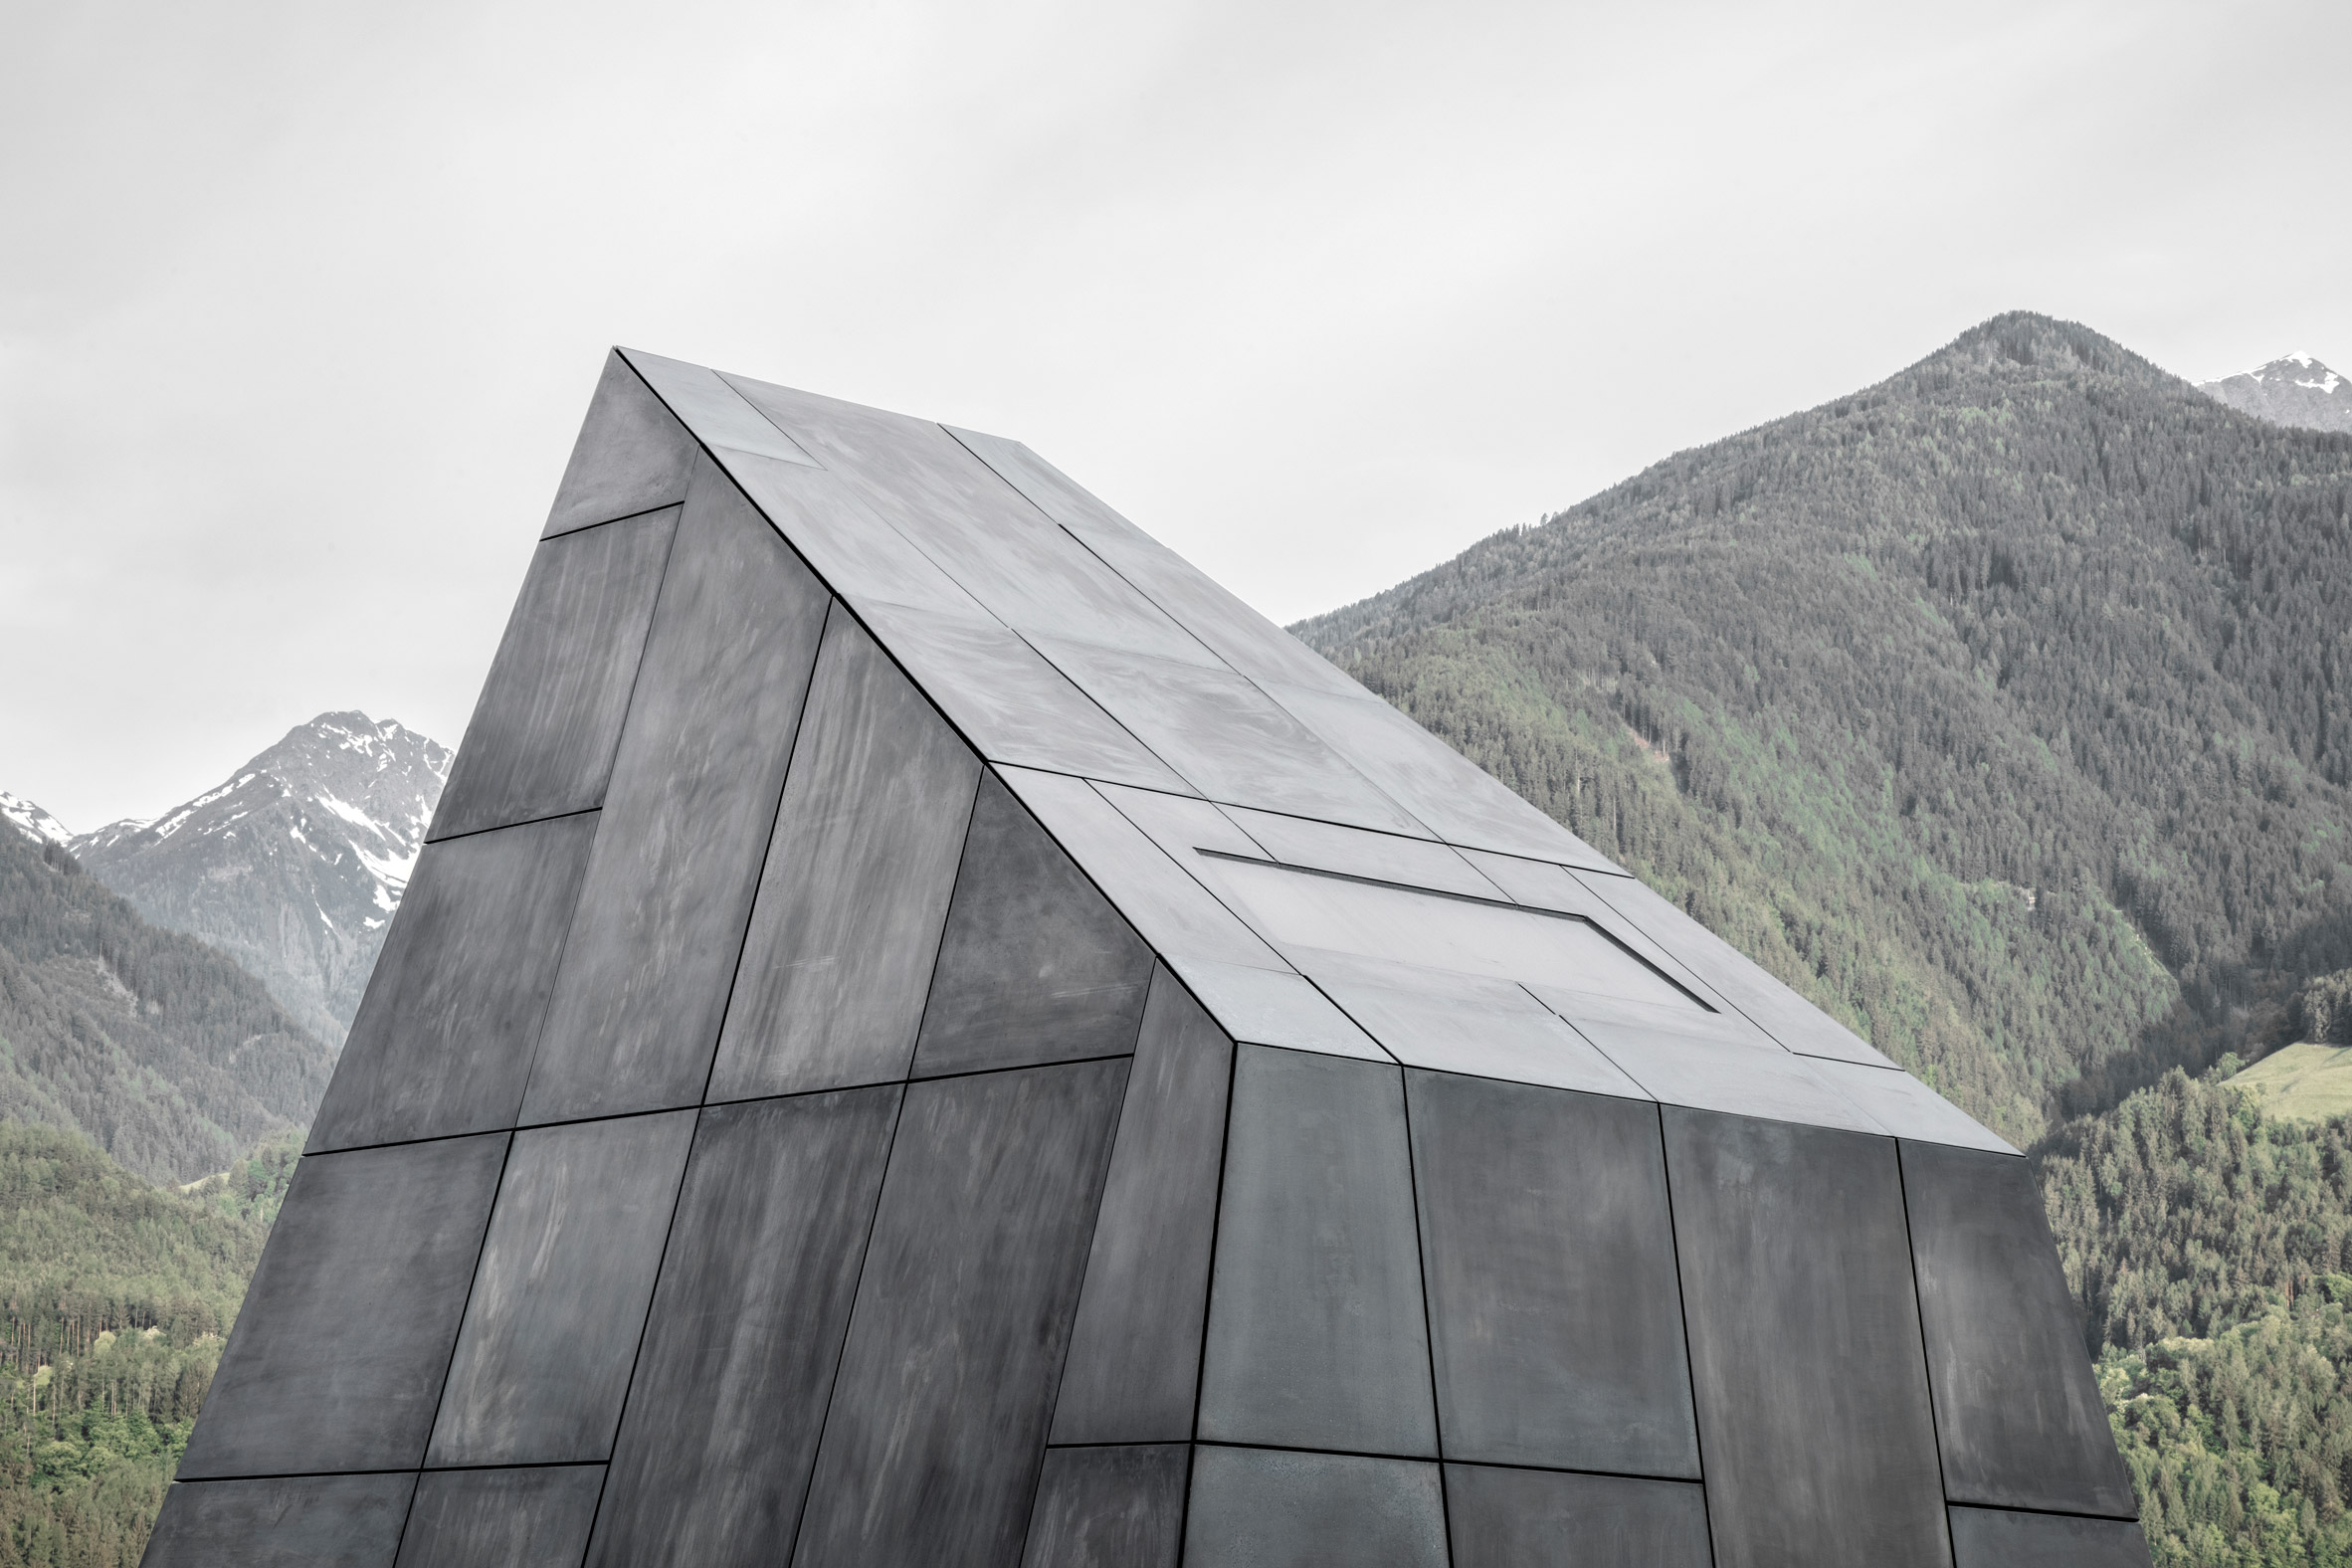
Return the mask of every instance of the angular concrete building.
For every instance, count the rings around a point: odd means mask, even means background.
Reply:
[[[227,1564],[1133,1568],[1240,1565],[2104,1568],[2148,1561],[2029,1168],[2015,1150],[1019,445],[632,352],[611,357],[398,918],[147,1555],[153,1568]]]

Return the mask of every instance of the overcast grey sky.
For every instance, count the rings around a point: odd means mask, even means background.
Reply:
[[[2193,379],[2239,370],[2295,347],[2352,369],[2345,86],[2352,8],[2341,0],[2262,4],[949,4],[135,3],[0,4],[0,781],[82,829],[174,804],[316,710],[353,706],[458,741],[607,344],[618,342],[1022,438],[1279,621],[1363,597],[1499,528],[1566,505],[1665,455],[1877,380],[1993,312],[2021,306],[2081,319]]]

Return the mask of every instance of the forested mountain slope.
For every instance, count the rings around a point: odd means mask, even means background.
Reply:
[[[140,1555],[296,1159],[292,1138],[264,1148],[191,1196],[154,1189],[76,1134],[0,1122],[0,1568],[132,1568]]]
[[[332,1068],[332,1052],[294,1023],[260,982],[200,940],[151,926],[123,899],[87,875],[65,848],[0,828],[0,1118],[80,1131],[130,1169],[157,1181],[188,1181],[223,1169],[243,1150],[289,1128],[308,1125]]]
[[[1510,530],[1388,592],[1292,630],[2022,1144],[2162,1075],[2263,1035],[2294,982],[2352,961],[2352,437],[2281,429],[2228,409],[2085,327],[2023,313],[1994,319],[1879,386],[1673,458],[1532,528]]]

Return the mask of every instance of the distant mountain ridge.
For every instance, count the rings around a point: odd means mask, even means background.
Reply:
[[[2232,407],[2282,426],[2333,432],[2352,432],[2352,383],[2307,353],[2293,351],[2249,372],[2199,384],[2199,390]]]
[[[14,827],[34,843],[53,843],[70,846],[72,836],[55,817],[34,803],[4,790],[0,790],[0,820]]]
[[[309,1032],[339,1048],[414,865],[450,767],[451,750],[397,722],[348,711],[326,713],[295,727],[214,787],[150,821],[124,820],[69,840],[83,866],[157,925],[195,935],[227,952],[263,981]]]
[[[2182,1064],[2196,1070],[2232,1047],[2257,1053],[2298,981],[2352,963],[2352,441],[2252,420],[2080,324],[2021,312],[1992,319],[1882,383],[1670,458],[1531,528],[1506,529],[1396,588],[1293,627],[1292,631],[2022,1145]]]

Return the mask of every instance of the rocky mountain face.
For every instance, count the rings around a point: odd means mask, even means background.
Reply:
[[[218,785],[151,821],[123,821],[69,840],[79,862],[156,925],[194,935],[225,951],[265,983],[307,1032],[340,1048],[448,776],[451,750],[395,722],[339,711],[299,725]]]
[[[2352,383],[2307,353],[2296,352],[2277,358],[2253,371],[2199,384],[2200,390],[2228,405],[2280,426],[2333,432],[2352,432]]]

